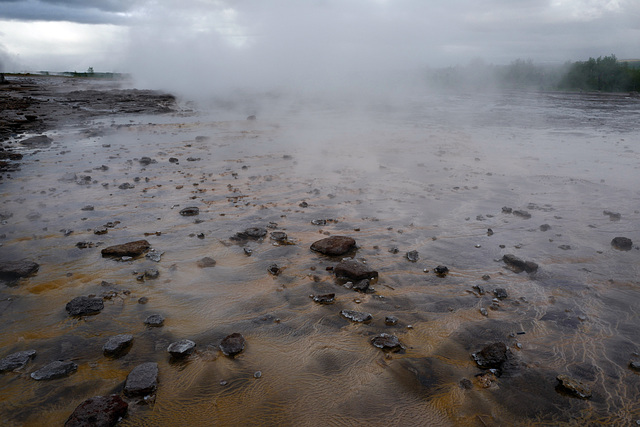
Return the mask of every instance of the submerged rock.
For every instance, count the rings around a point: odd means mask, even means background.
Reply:
[[[239,333],[234,333],[229,335],[222,340],[219,345],[220,350],[226,355],[231,357],[236,355],[243,351],[246,342],[243,336]]]
[[[531,218],[531,214],[529,212],[522,210],[515,210],[514,212],[513,210],[513,215],[518,216],[524,219],[529,219]]]
[[[215,266],[216,262],[213,258],[209,257],[203,257],[203,258],[197,261],[197,266],[200,268],[210,268]]]
[[[103,353],[108,356],[115,357],[113,356],[118,356],[125,352],[129,348],[130,348],[133,342],[133,335],[129,334],[121,334],[109,338],[103,347]]]
[[[342,310],[341,313],[342,316],[354,322],[361,323],[367,322],[371,320],[372,320],[372,315],[370,313],[354,311],[352,310]]]
[[[19,261],[8,261],[0,262],[0,279],[4,279],[13,280],[30,276],[36,273],[39,269],[39,264],[34,262],[25,260]]]
[[[149,250],[150,246],[151,246],[149,242],[145,240],[140,240],[118,245],[110,246],[106,248],[102,249],[101,253],[103,257],[116,257],[129,256],[133,257],[141,255]]]
[[[144,322],[145,325],[152,327],[159,327],[163,326],[165,318],[162,315],[158,314],[155,314],[148,316]]]
[[[113,427],[126,415],[128,408],[128,404],[118,395],[115,394],[110,396],[96,396],[88,399],[77,406],[65,423],[64,427]]]
[[[404,347],[399,340],[397,336],[385,333],[382,333],[372,338],[371,343],[376,347],[386,351],[396,352],[404,350]]]
[[[0,373],[11,371],[24,367],[30,360],[34,358],[36,354],[36,350],[26,350],[13,353],[0,360]]]
[[[147,362],[135,367],[127,376],[124,388],[124,393],[128,396],[142,396],[151,394],[155,392],[157,388],[158,378],[158,372],[159,372],[157,363],[151,362]]]
[[[500,369],[507,360],[507,347],[505,343],[501,342],[497,342],[492,344],[486,345],[483,349],[476,353],[472,354],[472,358],[476,361],[477,365],[482,369]]]
[[[632,249],[633,244],[631,239],[624,237],[615,237],[611,242],[611,246],[615,249],[623,251],[628,251]]]
[[[50,146],[53,140],[53,139],[45,135],[40,135],[38,136],[30,137],[20,141],[20,144],[26,146],[30,148],[42,148]]]
[[[419,252],[415,250],[406,253],[406,257],[409,261],[413,262],[417,262],[419,259]]]
[[[330,256],[336,256],[345,254],[356,248],[356,240],[347,236],[332,236],[327,238],[316,241],[310,246],[311,250]]]
[[[185,216],[192,216],[199,215],[199,208],[197,207],[186,207],[179,211],[180,215]]]
[[[364,263],[352,259],[348,259],[340,262],[338,265],[334,267],[335,276],[355,280],[373,279],[378,277],[378,272],[370,268]]]
[[[78,316],[91,315],[96,314],[103,310],[104,306],[103,298],[98,298],[96,297],[92,298],[85,296],[79,296],[67,303],[65,308],[70,316]]]
[[[398,322],[398,318],[394,316],[386,316],[385,319],[385,324],[388,326],[395,326]]]
[[[517,273],[524,271],[528,273],[534,272],[538,269],[538,265],[534,262],[530,261],[525,261],[511,254],[507,254],[503,256],[502,260],[509,266]]]
[[[281,272],[281,268],[276,264],[271,264],[267,269],[268,272],[274,276],[278,276]]]
[[[581,398],[585,399],[591,397],[591,391],[590,387],[579,381],[567,375],[561,374],[556,377],[559,382],[559,386],[562,390],[566,391],[575,396]]]
[[[316,302],[320,304],[331,304],[335,302],[335,293],[328,293],[330,294],[317,295],[313,297],[313,301]]]
[[[437,276],[441,277],[445,277],[449,272],[449,271],[448,267],[442,265],[438,265],[438,266],[434,268],[434,272]]]
[[[495,288],[493,292],[495,297],[499,299],[505,299],[508,297],[508,293],[507,292],[504,288]]]
[[[369,279],[366,279],[355,282],[356,283],[351,283],[350,288],[355,291],[365,293],[369,292],[373,292],[373,288],[370,287],[370,281]]]
[[[188,339],[184,339],[173,343],[168,346],[167,350],[171,355],[172,357],[176,358],[180,358],[185,357],[193,353],[196,346],[196,343]]]
[[[64,377],[69,375],[76,371],[77,371],[78,366],[74,363],[70,361],[55,361],[35,371],[30,375],[33,379],[38,381],[43,380],[49,380]]]

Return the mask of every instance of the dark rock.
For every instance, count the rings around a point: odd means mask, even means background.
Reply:
[[[80,209],[83,211],[94,211],[95,209],[96,208],[92,205],[87,205]]]
[[[415,250],[411,251],[406,253],[406,257],[409,261],[413,262],[417,262],[419,259],[419,252]]]
[[[87,399],[78,406],[70,416],[65,423],[64,427],[112,427],[116,425],[120,419],[127,414],[128,404],[119,396],[115,394],[110,396],[97,396]]]
[[[514,212],[513,210],[513,215],[520,217],[524,219],[529,219],[531,218],[531,214],[529,212],[522,210],[515,210]]]
[[[629,362],[629,366],[632,370],[639,371],[640,371],[640,361],[631,361]]]
[[[99,235],[103,235],[108,233],[108,228],[103,226],[98,227],[94,228],[94,234]]]
[[[513,211],[513,209],[509,207],[502,207],[502,213],[509,214],[511,214]]]
[[[233,333],[224,338],[220,343],[219,347],[224,354],[228,356],[234,356],[238,354],[243,351],[245,344],[245,339],[241,334],[237,333]]]
[[[140,158],[139,163],[143,166],[148,166],[148,165],[153,163],[157,163],[158,162],[154,159],[149,158],[151,157],[145,157],[147,156]]]
[[[385,333],[382,333],[372,338],[371,343],[376,347],[386,351],[397,352],[404,350],[404,346],[400,342],[397,336]]]
[[[158,367],[157,363],[151,362],[147,362],[135,367],[127,376],[124,388],[124,394],[131,397],[138,396],[143,396],[151,394],[156,391],[158,382]]]
[[[117,187],[120,189],[132,189],[136,187],[132,184],[128,182],[126,182],[121,184]]]
[[[133,257],[141,255],[149,250],[150,246],[149,242],[145,240],[138,240],[140,241],[129,242],[124,244],[116,245],[105,248],[101,251],[102,256],[116,257],[129,256]]]
[[[495,288],[493,292],[495,297],[499,299],[506,299],[508,296],[507,291],[503,288]]]
[[[366,293],[373,290],[370,286],[370,280],[368,279],[364,279],[351,284],[351,289],[360,292]]]
[[[632,249],[633,244],[631,239],[624,237],[615,237],[611,242],[611,246],[615,249],[623,251],[627,251]]]
[[[267,269],[267,271],[271,274],[275,276],[278,276],[281,272],[281,268],[276,264],[271,264]]]
[[[445,277],[449,272],[449,271],[448,267],[442,265],[438,265],[438,266],[434,268],[434,271],[437,276],[441,277]]]
[[[179,159],[174,157],[170,157],[169,160],[170,163],[178,163],[179,161]]]
[[[385,324],[388,326],[395,326],[398,322],[398,318],[394,316],[386,316],[385,319]]]
[[[488,228],[487,231],[487,236],[492,236],[494,233],[494,231],[490,228]]]
[[[485,346],[482,350],[477,353],[472,354],[472,358],[476,361],[477,365],[482,369],[500,369],[507,360],[507,347],[505,343],[501,342],[498,342]]]
[[[485,290],[482,286],[478,285],[474,285],[472,288],[474,291],[478,293],[478,295],[483,295],[485,294]]]
[[[195,342],[187,339],[184,339],[173,343],[168,346],[167,350],[171,355],[172,357],[176,358],[180,358],[185,357],[193,353],[196,346]]]
[[[354,249],[356,245],[355,239],[345,236],[332,236],[327,238],[316,241],[310,246],[311,250],[330,256],[336,256],[345,254]]]
[[[200,268],[208,268],[216,266],[216,262],[213,258],[209,257],[204,257],[198,261],[197,262],[197,266]]]
[[[120,355],[126,351],[132,345],[133,341],[133,335],[129,334],[121,334],[109,338],[103,347],[103,353],[108,356],[114,357]]]
[[[12,280],[27,277],[32,275],[36,273],[39,268],[39,264],[31,261],[22,260],[20,261],[8,261],[0,262],[0,279],[5,279]]]
[[[246,228],[243,232],[239,232],[230,238],[230,240],[241,243],[250,240],[257,240],[262,238],[267,235],[267,231],[265,228],[253,227],[251,228]]]
[[[144,322],[145,325],[152,327],[159,327],[163,326],[165,318],[162,315],[158,314],[154,314],[149,316],[148,316],[146,320]]]
[[[560,245],[557,247],[563,250],[570,250],[572,249],[570,245]]]
[[[197,207],[187,207],[179,211],[179,213],[183,216],[194,216],[199,214],[199,208]]]
[[[147,304],[149,300],[149,298],[147,297],[141,297],[138,299],[138,303],[141,304]]]
[[[156,269],[146,269],[143,274],[143,278],[146,280],[150,280],[158,278],[160,274],[158,270]]]
[[[38,136],[30,137],[20,141],[20,145],[21,144],[30,148],[42,148],[50,146],[53,140],[49,137],[45,135],[40,135]]]
[[[389,252],[393,254],[398,254],[399,252],[399,248],[395,247],[393,247],[388,250],[388,252]]]
[[[475,378],[481,388],[490,388],[493,384],[497,382],[498,378],[497,374],[499,370],[491,369],[487,371],[476,375]]]
[[[34,358],[36,354],[36,350],[25,350],[27,351],[22,351],[11,354],[0,360],[0,373],[11,371],[24,367],[30,360]]]
[[[538,265],[534,262],[530,261],[525,261],[511,254],[507,254],[503,256],[503,261],[509,266],[517,273],[524,271],[530,273],[534,272],[538,269]]]
[[[31,373],[30,377],[37,381],[44,380],[49,380],[64,377],[69,375],[76,371],[78,367],[76,364],[70,361],[62,362],[64,361],[55,361]]]
[[[610,210],[605,210],[604,209],[603,214],[609,216],[611,221],[617,221],[621,219],[621,214],[616,212],[608,211]]]
[[[581,382],[567,375],[561,374],[556,377],[559,382],[559,388],[577,397],[585,399],[591,397],[591,390],[588,386]]]
[[[354,322],[361,323],[368,322],[372,319],[372,315],[370,313],[354,311],[352,310],[342,310],[341,313],[342,316]]]
[[[186,161],[192,162],[201,160],[201,158],[189,157],[187,157]]]
[[[548,224],[542,224],[544,225],[540,225],[539,229],[544,232],[545,232],[551,229],[551,226]]]
[[[256,116],[255,115],[251,115],[247,117],[247,120],[253,121],[251,120],[256,120]]]
[[[102,298],[92,298],[85,296],[79,296],[67,303],[65,308],[70,316],[78,316],[91,315],[96,314],[103,310],[104,306]]]
[[[459,383],[460,387],[464,389],[469,390],[473,388],[473,384],[469,379],[465,378],[462,378]]]
[[[80,249],[92,248],[96,245],[92,242],[83,241],[81,242],[77,242],[75,246]]]
[[[322,304],[331,304],[335,302],[335,293],[328,293],[330,294],[317,295],[313,297],[313,301]]]
[[[378,277],[378,272],[370,268],[364,263],[352,259],[342,260],[338,265],[334,267],[335,276],[355,280],[373,279]]]

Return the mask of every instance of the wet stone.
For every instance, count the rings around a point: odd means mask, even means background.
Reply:
[[[244,338],[240,333],[234,333],[229,335],[222,340],[219,345],[220,350],[227,356],[234,356],[238,354],[243,351],[246,342]]]
[[[130,242],[123,244],[111,246],[106,248],[102,249],[101,253],[103,257],[117,257],[130,256],[132,257],[141,255],[149,250],[150,246],[149,242],[145,240],[140,240],[138,241]]]
[[[280,267],[276,264],[271,264],[267,269],[268,272],[274,276],[278,276],[281,272],[281,271]]]
[[[8,261],[0,262],[0,279],[7,279],[11,280],[30,276],[36,273],[39,268],[39,264],[31,261],[22,260],[20,261]]]
[[[158,314],[154,314],[149,316],[145,319],[144,324],[151,327],[159,327],[163,326],[165,318],[162,315]]]
[[[168,346],[167,350],[171,355],[172,357],[176,358],[180,358],[185,357],[193,353],[196,346],[196,343],[188,339],[184,339],[173,343]]]
[[[404,350],[404,346],[400,342],[397,336],[385,333],[382,333],[372,338],[371,343],[376,347],[386,351],[397,352]]]
[[[108,228],[103,226],[99,226],[101,227],[96,227],[94,230],[94,234],[99,235],[107,234],[108,232]]]
[[[288,237],[286,233],[278,231],[274,232],[271,232],[270,237],[273,240],[280,243],[285,243],[288,241]]]
[[[624,237],[615,237],[611,242],[611,246],[615,249],[623,251],[628,251],[632,249],[633,244],[631,239]]]
[[[502,213],[509,214],[511,214],[513,211],[513,209],[509,207],[502,207]]]
[[[545,232],[551,229],[551,226],[548,224],[542,224],[544,225],[540,225],[539,229],[541,229],[539,230]]]
[[[216,262],[213,258],[209,257],[203,257],[203,258],[197,261],[197,266],[200,268],[210,268],[215,266]]]
[[[342,310],[341,313],[342,316],[354,322],[361,323],[368,322],[372,319],[372,315],[370,313],[354,311],[352,310]]]
[[[139,163],[143,166],[148,166],[148,165],[153,163],[157,163],[157,161],[156,160],[149,157],[143,157],[139,159]]]
[[[617,221],[621,219],[621,215],[620,213],[607,210],[603,210],[603,215],[605,215],[609,216],[610,220],[613,221]]]
[[[125,395],[133,397],[136,396],[143,396],[151,394],[155,392],[157,388],[158,378],[158,364],[153,362],[148,362],[137,366],[129,373],[126,379],[124,390]]]
[[[629,362],[629,366],[632,370],[636,371],[640,371],[640,361],[631,361]],[[0,365],[0,371],[1,369],[1,363]]]
[[[266,228],[254,227],[245,229],[244,231],[237,233],[229,239],[235,242],[241,243],[245,242],[249,240],[256,240],[264,238],[266,236],[267,232]]]
[[[334,272],[336,276],[354,280],[360,280],[376,278],[378,277],[378,272],[370,268],[364,263],[351,259],[341,261],[337,266],[334,267]]]
[[[482,286],[478,285],[475,285],[471,288],[479,295],[483,295],[485,294],[485,290]]]
[[[434,273],[439,277],[445,277],[449,272],[449,271],[448,267],[442,265],[438,265],[438,266],[434,268]]]
[[[507,360],[507,347],[505,343],[501,342],[497,342],[486,346],[483,349],[476,353],[472,354],[472,358],[476,361],[477,365],[482,369],[500,369]]]
[[[320,304],[331,304],[335,302],[335,293],[328,293],[330,294],[317,295],[313,297],[313,301]]]
[[[179,211],[180,215],[185,216],[194,216],[199,215],[199,208],[197,207],[186,207]]]
[[[126,182],[121,184],[117,187],[120,189],[132,189],[136,187],[132,184],[128,182]]]
[[[524,219],[529,219],[531,218],[531,214],[529,212],[522,210],[516,210],[512,212],[513,214],[514,215],[520,217]]]
[[[43,380],[48,380],[60,378],[65,377],[77,371],[78,366],[74,363],[70,361],[55,361],[35,371],[30,375],[33,379],[38,381]]]
[[[493,292],[494,296],[499,299],[505,299],[509,296],[508,295],[507,291],[503,288],[495,288]]]
[[[398,318],[394,316],[386,316],[385,319],[385,324],[388,326],[395,326],[398,322]]]
[[[94,211],[94,209],[95,209],[93,205],[87,205],[80,209],[83,211]]]
[[[37,136],[31,137],[20,141],[20,144],[30,148],[42,148],[50,146],[53,140],[49,137],[45,135],[41,135]]]
[[[26,350],[13,353],[0,360],[0,373],[11,371],[24,367],[30,360],[34,358],[36,354],[36,350]]]
[[[561,374],[556,377],[559,382],[559,387],[564,391],[568,392],[572,395],[581,398],[585,399],[591,397],[591,391],[590,387],[579,381],[567,375]]]
[[[103,299],[95,297],[93,298],[85,296],[79,296],[67,303],[65,308],[70,316],[78,316],[91,315],[96,314],[103,310],[104,306]]]
[[[406,253],[406,257],[409,261],[413,262],[417,262],[419,259],[419,252],[415,250]]]
[[[373,290],[370,286],[370,280],[368,279],[364,279],[351,284],[351,289],[360,292],[366,293]]]
[[[517,273],[524,271],[528,273],[534,272],[538,269],[538,265],[534,262],[530,261],[525,261],[511,254],[507,254],[503,256],[502,260]]]
[[[144,256],[148,259],[155,262],[160,262],[161,260],[161,258],[164,253],[165,252],[160,252],[153,249],[152,249]]]
[[[310,246],[311,250],[321,253],[325,255],[334,256],[343,255],[356,248],[356,240],[347,236],[332,236],[327,238],[316,241]]]
[[[130,348],[133,342],[133,335],[129,334],[121,334],[109,338],[103,346],[103,353],[108,356],[112,357],[121,355],[123,353],[129,348]]]
[[[64,425],[66,427],[112,427],[116,425],[120,419],[126,415],[128,408],[128,404],[118,395],[115,394],[110,396],[97,396],[89,398],[76,407],[74,411],[67,420]]]

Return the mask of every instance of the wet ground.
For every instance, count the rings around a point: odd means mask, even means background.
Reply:
[[[639,99],[623,95],[551,93],[449,94],[415,93],[402,99],[362,103],[296,102],[268,99],[230,109],[193,109],[180,102],[169,112],[102,110],[60,123],[45,133],[53,140],[49,148],[22,148],[18,142],[35,134],[15,134],[5,143],[23,155],[18,171],[4,172],[1,182],[0,260],[32,260],[41,265],[37,274],[0,289],[1,357],[20,350],[35,349],[38,356],[21,370],[0,375],[0,412],[8,425],[62,424],[83,399],[122,391],[126,375],[141,362],[158,362],[160,372],[156,400],[129,399],[129,414],[121,425],[560,425],[633,425],[640,417],[640,375],[628,366],[639,351],[638,304],[640,196]],[[380,272],[372,293],[356,293],[326,269],[341,261],[309,250],[312,242],[331,235],[352,236],[359,246],[354,256]],[[510,361],[494,379],[485,377],[470,355],[492,342],[506,343]],[[122,261],[101,257],[103,247],[146,238],[161,258],[157,263],[145,257]],[[76,318],[68,316],[64,304],[79,295],[105,295],[105,308],[99,314]],[[54,360],[74,360],[79,371],[67,377],[46,382],[32,380],[28,374]],[[238,244],[229,238],[251,226],[286,232],[292,245],[281,245],[267,237]],[[116,360],[102,355],[102,346],[111,335],[134,334],[133,347]],[[557,387],[560,374],[568,375],[592,388],[590,399],[576,398]],[[243,352],[234,358],[225,357],[218,348],[221,339],[237,331],[248,341]],[[397,335],[406,351],[388,354],[371,345],[370,339],[383,332]],[[185,337],[197,343],[196,352],[181,362],[170,359],[166,346]],[[500,260],[507,253],[539,264],[536,273],[514,272]],[[358,325],[339,315],[343,308],[371,313],[374,320]],[[609,242],[619,235],[635,241],[630,251],[615,250]],[[166,318],[163,328],[149,328],[142,322],[156,312]],[[336,303],[320,306],[309,296],[335,292]],[[159,278],[137,280],[146,269],[158,269]],[[437,265],[447,265],[450,274],[440,278],[433,272]],[[198,206],[198,216],[181,216],[179,210]],[[493,289],[505,289],[508,297],[494,301]],[[202,269],[199,260],[213,257],[215,266]],[[276,277],[266,270],[275,262],[282,271]],[[405,258],[408,251],[419,251],[417,263]],[[398,317],[396,326],[385,325],[385,316]],[[105,235],[93,231],[110,223]],[[526,210],[531,218],[512,213]]]

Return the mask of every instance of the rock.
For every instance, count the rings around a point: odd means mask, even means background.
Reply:
[[[503,288],[495,288],[493,292],[495,297],[499,299],[506,299],[508,296],[507,291]]]
[[[404,346],[400,342],[397,336],[385,333],[382,333],[372,338],[371,343],[376,347],[386,351],[397,352],[404,350]]]
[[[503,261],[509,266],[517,273],[524,271],[528,273],[534,272],[538,269],[538,265],[534,262],[530,261],[525,261],[511,254],[507,254],[503,256]]]
[[[271,274],[275,276],[278,276],[281,272],[281,271],[280,267],[276,264],[271,264],[267,269],[267,271]]]
[[[245,344],[245,339],[241,334],[237,333],[233,333],[224,338],[220,343],[219,347],[224,354],[232,357],[238,354],[243,351]]]
[[[162,315],[158,314],[154,314],[149,316],[148,316],[146,320],[144,322],[145,325],[152,327],[159,327],[163,326],[165,318]]]
[[[146,157],[146,156],[139,159],[139,163],[143,166],[148,166],[148,165],[153,163],[157,163],[158,162],[154,159],[149,158],[151,157]]]
[[[386,316],[385,319],[385,324],[388,326],[395,326],[398,322],[398,318],[394,316]]]
[[[531,214],[529,212],[522,210],[515,210],[514,212],[513,210],[513,215],[520,217],[524,219],[529,219],[531,218]]]
[[[611,246],[615,249],[623,251],[628,251],[632,249],[633,244],[631,239],[624,237],[615,237],[611,242]]]
[[[194,216],[199,214],[199,208],[197,207],[187,207],[179,211],[179,213],[183,216]]]
[[[204,257],[198,261],[197,262],[197,266],[200,268],[208,268],[216,266],[216,262],[213,258],[209,257]]]
[[[542,224],[544,225],[540,225],[539,229],[544,232],[545,232],[551,229],[551,226],[548,224]]]
[[[25,260],[19,261],[8,261],[0,262],[0,279],[14,280],[20,278],[28,277],[36,273],[39,268],[39,264],[34,262]]]
[[[119,396],[115,394],[110,396],[96,396],[88,399],[77,406],[65,423],[64,427],[113,427],[127,414],[128,404]]]
[[[267,235],[267,231],[265,228],[254,227],[248,228],[241,232],[236,233],[235,235],[230,238],[230,240],[241,243],[250,240],[257,240],[262,238]]]
[[[513,209],[509,207],[502,207],[502,213],[509,214],[511,214],[513,211]]]
[[[158,372],[159,372],[157,363],[151,362],[147,362],[135,367],[127,376],[124,388],[125,395],[132,397],[150,395],[156,391],[158,382]]]
[[[256,116],[255,115],[251,115],[249,116],[248,116],[246,120],[251,120],[249,121],[256,120]]]
[[[473,387],[473,383],[469,380],[470,379],[464,378],[459,381],[459,386],[464,389],[469,390],[471,390]]]
[[[485,290],[482,286],[478,285],[474,285],[472,288],[474,291],[478,293],[478,295],[483,295],[485,294]]]
[[[370,280],[368,279],[364,279],[351,284],[351,289],[356,291],[359,292],[366,293],[373,290],[370,286]]]
[[[179,159],[174,157],[170,157],[169,160],[170,163],[178,163],[179,161]]]
[[[153,248],[144,256],[148,259],[155,262],[160,262],[161,260],[161,258],[164,253],[165,252],[161,252],[154,250]]]
[[[491,369],[487,371],[476,375],[475,378],[479,385],[483,388],[490,388],[493,384],[497,382],[497,375],[498,371],[494,369]]]
[[[562,390],[566,391],[575,396],[581,398],[585,399],[591,397],[591,391],[589,387],[583,383],[567,375],[561,374],[556,377],[559,382],[559,386]]]
[[[419,259],[419,252],[415,250],[406,253],[406,257],[409,261],[413,262],[417,262]]]
[[[498,342],[485,346],[482,350],[477,353],[472,354],[472,358],[476,361],[477,365],[482,369],[500,369],[507,360],[507,346],[502,342]]]
[[[21,144],[30,148],[42,148],[50,146],[53,140],[49,137],[45,135],[40,135],[38,136],[30,137],[20,141],[20,145]]]
[[[609,216],[611,221],[617,221],[621,219],[621,214],[617,212],[613,212],[608,210],[604,210],[603,213],[603,215],[605,215]]]
[[[345,236],[332,236],[327,238],[316,241],[310,246],[311,250],[321,253],[325,255],[334,256],[342,255],[347,253],[356,248],[356,242],[353,238]]]
[[[108,228],[103,226],[99,226],[99,227],[94,228],[94,234],[99,235],[103,235],[108,233]]]
[[[0,373],[11,371],[24,367],[30,360],[34,358],[36,354],[36,350],[26,350],[13,353],[0,360]]]
[[[33,379],[38,381],[43,380],[49,380],[64,377],[69,375],[76,371],[77,371],[78,366],[74,363],[70,361],[62,362],[64,361],[55,361],[35,371],[30,375]]]
[[[328,293],[330,294],[317,295],[313,297],[313,301],[320,304],[331,304],[335,302],[335,293]]]
[[[632,370],[636,371],[640,371],[640,361],[631,361],[629,362],[629,366]]]
[[[132,189],[136,187],[132,184],[128,182],[126,182],[121,184],[117,187],[120,189]]]
[[[103,310],[104,306],[102,298],[98,298],[96,297],[92,298],[85,296],[79,296],[67,303],[65,308],[70,316],[78,316],[91,315],[96,314]]]
[[[143,274],[143,278],[146,280],[158,279],[156,278],[158,278],[160,274],[158,270],[156,269],[146,269]]]
[[[109,338],[103,347],[103,353],[108,356],[112,357],[120,355],[130,348],[133,342],[133,335],[129,334],[121,334]]]
[[[364,263],[351,259],[347,259],[341,261],[338,265],[334,267],[335,276],[355,280],[373,279],[378,277],[378,272],[370,268]]]
[[[185,357],[191,354],[194,350],[196,346],[195,342],[187,339],[184,339],[173,343],[168,346],[167,350],[171,355],[172,357],[176,358],[180,358]]]
[[[438,266],[434,268],[434,272],[437,276],[441,277],[445,277],[448,273],[449,271],[448,267],[442,265],[438,265]]]
[[[354,322],[361,323],[367,322],[371,320],[372,320],[372,315],[370,313],[354,311],[352,310],[342,310],[341,313],[342,316]]]
[[[103,257],[116,257],[129,256],[133,257],[141,255],[149,250],[150,246],[149,242],[145,240],[140,240],[138,241],[130,242],[123,244],[111,246],[106,248],[102,249],[101,253]]]

